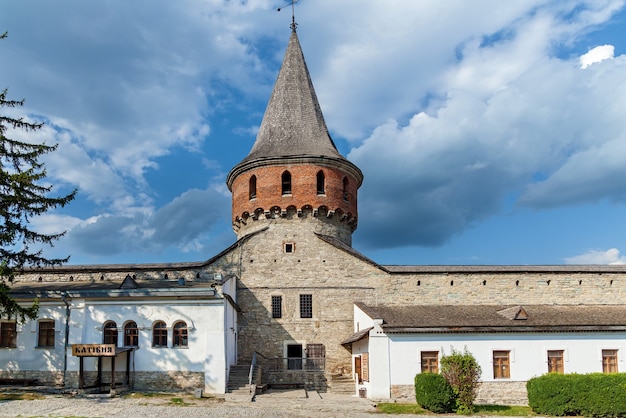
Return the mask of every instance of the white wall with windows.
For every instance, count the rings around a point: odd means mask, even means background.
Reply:
[[[80,358],[72,356],[71,344],[115,344],[119,347],[134,347],[129,368],[131,372],[204,372],[204,391],[208,393],[225,393],[229,368],[237,360],[237,313],[234,300],[236,293],[234,279],[222,284],[222,292],[233,297],[223,297],[215,288],[172,288],[159,290],[132,289],[96,291],[70,291],[49,296],[40,305],[38,318],[22,324],[2,319],[0,347],[0,364],[6,365],[1,370],[8,372],[40,371],[63,373],[80,371]],[[84,372],[96,371],[98,359],[94,357],[83,357]],[[126,371],[126,355],[120,355],[116,360],[116,371]],[[102,372],[110,372],[111,358],[103,358]],[[66,338],[66,325],[68,316],[69,320]]]
[[[355,359],[366,353],[369,370],[365,372],[368,379],[360,383],[360,387],[366,388],[368,397],[375,399],[387,399],[391,397],[391,387],[397,385],[413,385],[415,375],[421,373],[425,356],[427,361],[424,367],[433,368],[432,353],[437,352],[439,361],[442,355],[448,355],[454,350],[462,352],[466,349],[474,355],[482,369],[481,382],[526,381],[533,377],[542,375],[551,371],[566,373],[625,372],[626,334],[605,332],[565,333],[470,333],[386,334],[377,323],[355,307],[355,329],[373,326],[367,335],[352,344],[353,368],[359,361]]]
[[[35,320],[29,320],[21,324],[15,321],[2,319],[0,327],[0,364],[4,365],[2,370],[15,371],[26,369],[54,372],[62,370],[64,354],[65,318],[65,305],[61,304],[41,302],[39,308],[39,317]]]

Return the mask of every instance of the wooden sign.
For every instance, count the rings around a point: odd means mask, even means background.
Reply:
[[[112,357],[116,355],[116,344],[72,344],[72,355],[78,357]]]

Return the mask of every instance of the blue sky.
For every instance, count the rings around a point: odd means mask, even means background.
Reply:
[[[366,177],[359,193],[359,225],[352,246],[381,264],[605,264],[626,262],[626,105],[625,6],[623,0],[438,1],[434,0],[301,0],[295,5],[299,37],[329,130],[341,152],[361,168]],[[0,31],[8,31],[10,37],[0,42],[0,88],[8,87],[10,98],[27,100],[19,114],[47,123],[37,134],[14,133],[13,137],[60,144],[58,150],[46,158],[49,179],[59,194],[77,187],[80,195],[69,206],[32,221],[41,232],[68,232],[46,255],[71,257],[70,264],[95,264],[194,261],[206,260],[236,240],[230,225],[230,195],[224,177],[250,151],[288,41],[291,10],[276,11],[283,1],[151,0],[92,2],[73,0],[19,2],[0,0]]]

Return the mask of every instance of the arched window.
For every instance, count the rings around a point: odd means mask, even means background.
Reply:
[[[319,170],[317,174],[317,194],[325,194],[325,178],[324,174],[322,170]]]
[[[257,179],[255,175],[254,175],[250,177],[249,184],[249,198],[250,200],[256,198],[257,192]]]
[[[292,193],[291,176],[292,175],[288,172],[290,171],[284,171],[281,177],[282,185],[282,193],[283,195]]]
[[[103,326],[103,344],[114,344],[117,346],[118,339],[118,335],[117,324],[113,321],[107,321]]]
[[[152,342],[153,347],[167,347],[167,330],[165,322],[161,321],[156,321],[153,326],[153,344]]]
[[[348,179],[349,178],[345,177],[343,179],[343,197],[344,201],[348,201],[349,199],[349,194],[348,192],[349,188],[349,184]]]
[[[188,331],[187,324],[183,321],[179,321],[174,324],[173,329],[173,347],[188,347]]]
[[[136,322],[130,321],[124,325],[124,346],[138,346],[138,328]]]
[[[54,320],[47,319],[43,319],[38,322],[39,329],[38,338],[38,347],[54,347],[55,343],[55,327]]]

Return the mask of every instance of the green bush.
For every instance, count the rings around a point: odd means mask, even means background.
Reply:
[[[527,383],[527,389],[529,401],[529,405],[535,413],[555,416],[578,415],[594,417],[619,417],[626,416],[626,374],[610,374],[595,373],[586,375],[572,374],[565,375],[557,374],[549,374],[530,379]]]
[[[427,410],[437,413],[445,413],[454,411],[456,403],[456,397],[452,388],[443,376],[439,374],[429,373],[423,373],[415,375],[415,393],[417,403]]]
[[[457,351],[453,349],[451,354],[441,358],[441,373],[451,386],[456,397],[457,408],[457,412],[461,414],[469,414],[473,413],[474,407],[473,403],[476,397],[480,375],[481,375],[481,368],[473,355],[465,348],[463,353]]]

